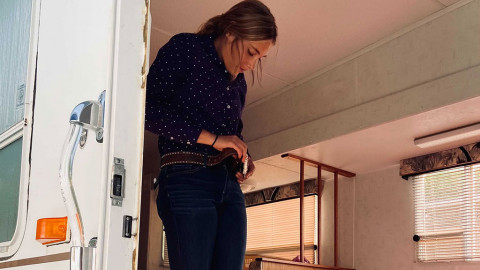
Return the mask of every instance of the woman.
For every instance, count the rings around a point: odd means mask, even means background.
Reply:
[[[215,269],[229,270],[242,269],[246,243],[246,215],[244,198],[239,185],[253,174],[254,168],[241,134],[243,127],[241,117],[244,106],[247,87],[243,73],[254,69],[275,43],[277,35],[275,20],[269,9],[258,0],[246,0],[239,3],[223,14],[212,18],[205,23],[196,34],[185,33],[176,35],[160,49],[148,75],[145,129],[160,135],[158,145],[161,156],[161,171],[159,177],[159,191],[157,199],[157,209],[165,227],[171,270],[184,269],[204,270]],[[233,158],[242,163],[248,163],[248,170],[243,172],[232,168]],[[230,149],[235,155],[228,159]]]

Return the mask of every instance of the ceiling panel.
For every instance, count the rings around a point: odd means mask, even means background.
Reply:
[[[246,77],[248,88],[246,103],[248,105],[267,96],[272,94],[288,85],[287,83],[272,76],[267,73],[263,73],[261,82],[259,84],[258,79],[255,79],[255,82],[252,87],[251,81],[252,83],[251,74],[247,72]]]
[[[402,0],[403,1],[387,0],[351,1],[347,0],[328,1],[306,0],[300,1],[276,0],[269,3],[273,12],[278,20],[279,34],[278,53],[275,66],[267,65],[266,71],[288,82],[293,82],[309,75],[413,23],[443,8],[443,5],[435,1]]]
[[[278,44],[272,49],[264,66],[264,72],[277,78],[278,82],[267,82],[270,86],[264,91],[258,91],[247,98],[249,103],[256,101],[274,92],[271,87],[275,87],[275,91],[280,89],[286,85],[300,80],[385,37],[445,7],[442,3],[434,0],[419,1],[415,0],[371,0],[357,1],[343,0],[329,1],[307,0],[264,0],[276,18],[279,29],[279,35]],[[153,36],[159,33],[175,34],[182,32],[195,32],[201,24],[211,17],[223,12],[239,1],[229,0],[206,0],[202,1],[182,0],[156,0],[151,2],[152,10],[152,26],[160,31],[152,32],[152,42],[159,41]],[[155,44],[151,47],[159,47],[164,44]]]
[[[424,155],[476,142],[480,140],[478,136],[424,149],[415,146],[413,142],[415,138],[421,137],[479,122],[480,108],[480,97],[478,97],[434,110],[370,128],[321,142],[299,149],[290,152],[290,153],[310,159],[358,174],[362,174],[397,165],[401,159]],[[255,173],[250,182],[261,183],[257,188],[274,186],[278,183],[285,184],[298,181],[299,166],[298,162],[281,158],[279,154],[256,162],[256,167],[260,174]],[[274,172],[281,168],[297,174],[286,174],[282,177],[276,175],[272,178],[266,171]],[[313,177],[316,173],[312,167],[306,167],[306,175]],[[325,175],[328,180],[330,176]]]

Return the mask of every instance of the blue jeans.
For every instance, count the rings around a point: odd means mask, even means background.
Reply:
[[[171,270],[242,270],[246,246],[246,237],[247,223],[244,196],[234,174],[229,172],[225,163],[208,168],[201,165],[187,164],[169,165],[162,168],[159,178],[159,192],[157,198],[157,210],[164,224],[167,240],[169,258]]]

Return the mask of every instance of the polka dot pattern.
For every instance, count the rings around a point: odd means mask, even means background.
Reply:
[[[219,135],[236,135],[242,139],[241,133],[243,126],[241,118],[244,107],[247,88],[244,76],[241,72],[235,80],[231,81],[230,76],[218,54],[214,46],[213,38],[209,36],[199,36],[188,33],[183,33],[174,36],[160,49],[154,62],[150,68],[147,80],[145,128],[150,131],[159,135],[159,150],[162,155],[177,151],[192,151],[212,155],[219,154],[213,147],[195,143],[203,129]]]

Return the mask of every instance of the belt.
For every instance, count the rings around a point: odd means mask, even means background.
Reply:
[[[232,156],[236,154],[235,150],[231,148],[226,148],[219,154],[215,156],[208,156],[205,154],[184,151],[167,153],[161,157],[161,164],[160,168],[163,168],[164,166],[176,164],[194,164],[210,166],[214,166],[219,164],[228,157]]]

